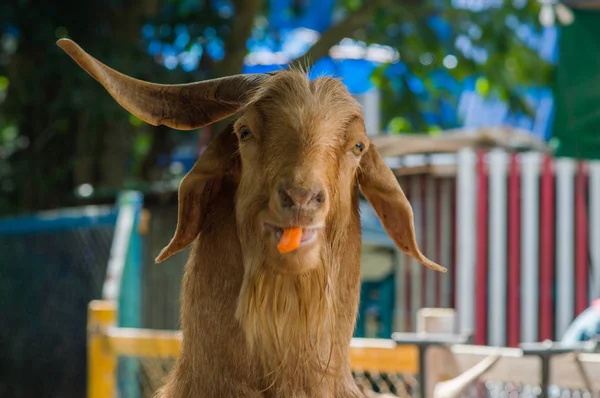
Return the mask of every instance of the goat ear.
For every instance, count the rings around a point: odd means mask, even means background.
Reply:
[[[253,74],[237,75],[188,84],[168,85],[150,83],[127,76],[105,65],[87,53],[83,49],[70,39],[60,39],[56,44],[64,51],[81,67],[104,87],[108,92],[121,106],[134,115],[144,121],[155,126],[162,125],[181,130],[189,130],[199,128],[223,119],[235,113],[251,92],[269,78],[272,74]]]
[[[237,138],[231,129],[226,129],[211,141],[207,148],[201,155],[193,167],[181,181],[178,194],[178,219],[175,233],[169,244],[161,251],[155,261],[159,263],[187,247],[200,233],[209,202],[220,190],[222,179],[226,175],[234,173],[238,165],[237,148]]]
[[[373,207],[389,236],[402,251],[418,260],[422,264],[431,269],[442,272],[447,272],[445,268],[426,258],[420,251],[417,244],[415,234],[412,208],[391,169],[387,166],[375,147],[373,144],[363,156],[358,173],[358,179],[360,190]]]

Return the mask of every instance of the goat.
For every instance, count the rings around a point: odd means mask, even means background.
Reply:
[[[445,269],[425,257],[419,250],[415,238],[412,209],[395,176],[366,136],[361,107],[338,78],[320,77],[311,81],[304,71],[293,68],[266,74],[244,74],[182,85],[161,85],[140,81],[117,72],[92,57],[71,40],[61,39],[57,44],[108,91],[122,107],[147,123],[183,130],[196,129],[237,114],[237,120],[214,138],[179,185],[177,226],[173,238],[155,259],[159,263],[191,245],[182,284],[181,305],[182,351],[176,365],[158,396],[163,398],[206,397],[253,397],[336,398],[364,397],[350,374],[349,349],[359,305],[361,242],[359,189],[373,207],[388,234],[399,248],[428,267],[445,273]],[[286,229],[302,227],[302,237],[297,249],[283,254],[277,250],[277,243]]]

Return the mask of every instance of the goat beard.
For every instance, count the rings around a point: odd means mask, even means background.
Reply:
[[[270,387],[276,385],[279,390],[298,390],[309,384],[314,384],[315,373],[325,376],[333,371],[332,355],[335,326],[335,312],[330,270],[326,267],[333,265],[326,254],[321,255],[322,265],[301,275],[288,275],[276,273],[263,262],[264,256],[252,256],[245,250],[245,273],[238,301],[236,316],[245,335],[248,351],[259,358]]]

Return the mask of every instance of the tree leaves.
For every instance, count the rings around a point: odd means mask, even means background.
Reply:
[[[391,130],[398,129],[397,117],[410,121],[413,128],[423,131],[428,129],[427,120],[433,120],[444,128],[454,127],[455,120],[448,118],[424,117],[425,112],[439,110],[442,102],[456,103],[461,90],[450,89],[464,84],[471,76],[478,80],[477,91],[486,96],[492,96],[508,102],[511,111],[531,114],[531,110],[525,101],[521,88],[547,85],[550,81],[552,66],[541,58],[538,53],[522,40],[524,29],[539,33],[540,29],[536,16],[539,7],[535,1],[524,1],[524,6],[516,7],[513,2],[502,2],[502,6],[478,12],[455,7],[451,0],[444,0],[436,3],[430,2],[416,6],[389,7],[378,14],[368,31],[369,35],[368,42],[387,44],[397,49],[400,54],[400,62],[406,66],[407,74],[383,79],[378,71],[373,80],[383,93],[384,121]],[[414,87],[426,87],[427,95],[422,95]],[[419,80],[423,85],[407,84],[412,78]],[[440,79],[440,72],[445,72],[446,78]]]

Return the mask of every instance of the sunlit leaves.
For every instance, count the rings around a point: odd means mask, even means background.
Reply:
[[[476,81],[475,85],[476,91],[479,94],[485,97],[489,95],[490,85],[488,79],[484,77],[479,77]]]
[[[56,39],[60,39],[68,37],[68,30],[64,26],[60,26],[55,29],[55,35]]]
[[[373,76],[373,81],[382,91],[383,96],[384,120],[389,121],[388,127],[392,132],[398,129],[398,117],[402,117],[417,130],[427,131],[434,114],[438,112],[447,116],[438,118],[442,128],[453,127],[454,120],[447,111],[447,104],[456,104],[461,90],[455,90],[471,77],[478,77],[475,90],[484,97],[492,96],[507,102],[513,112],[532,113],[518,88],[547,85],[550,81],[552,66],[541,57],[538,50],[540,28],[537,18],[538,4],[532,0],[521,0],[498,2],[489,1],[477,2],[483,7],[481,11],[472,11],[476,2],[443,0],[436,2],[426,2],[413,7],[407,5],[386,8],[384,12],[378,14],[374,25],[369,28],[368,42],[376,42],[391,45],[400,52],[400,61],[409,72],[394,76],[377,73]],[[444,79],[436,78],[441,71],[447,73]],[[414,83],[410,79],[417,79],[421,84]],[[422,87],[426,88],[425,96]]]
[[[1,130],[0,135],[1,142],[2,144],[6,144],[10,143],[16,139],[18,135],[18,128],[14,125],[9,125],[7,126]]]
[[[140,127],[144,125],[144,122],[133,114],[129,114],[129,123],[134,127]]]
[[[389,123],[389,131],[394,134],[401,133],[411,132],[412,128],[412,125],[406,118],[398,116],[393,118],[392,118],[390,122]]]
[[[358,9],[362,4],[364,0],[344,0],[343,3],[346,8],[347,6],[348,11],[354,11]]]

